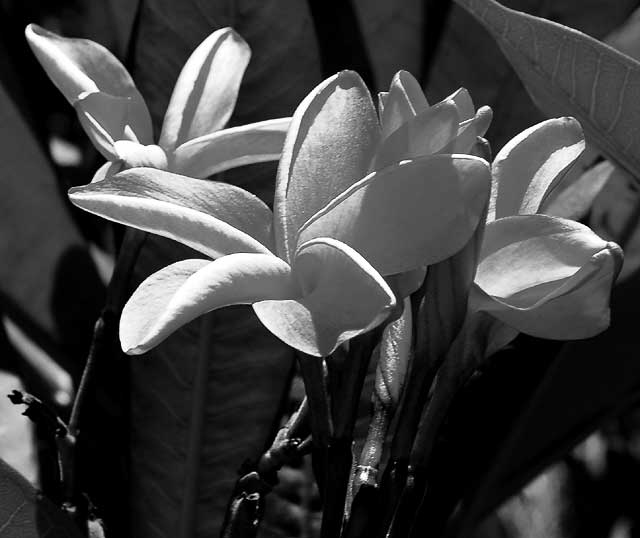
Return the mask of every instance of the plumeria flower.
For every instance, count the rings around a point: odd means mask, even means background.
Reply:
[[[584,225],[570,220],[537,214],[549,194],[562,180],[566,172],[583,150],[585,145],[581,126],[574,118],[558,118],[542,122],[524,131],[508,142],[496,156],[492,166],[492,189],[487,220],[478,268],[470,299],[470,310],[486,312],[518,331],[537,337],[562,340],[587,338],[596,335],[608,326],[610,290],[622,264],[622,250],[614,243],[605,241]]]
[[[204,313],[231,304],[250,304],[263,324],[286,343],[307,354],[325,357],[343,342],[380,324],[396,305],[396,297],[383,277],[408,271],[447,258],[469,240],[485,212],[490,188],[489,164],[481,158],[463,155],[434,155],[397,162],[377,171],[367,173],[380,140],[380,127],[369,91],[356,73],[344,71],[324,81],[303,100],[292,118],[277,176],[274,213],[256,197],[238,187],[214,181],[201,181],[145,167],[127,170],[103,181],[71,190],[70,198],[77,206],[115,221],[175,239],[214,259],[188,259],[163,268],[141,284],[123,310],[119,334],[124,351],[137,355],[155,346],[177,328]]]
[[[408,71],[399,71],[393,78],[388,92],[379,92],[378,103],[381,133],[381,142],[373,163],[373,169],[378,169],[399,160],[438,153],[471,153],[478,138],[484,136],[491,122],[492,114],[490,107],[484,106],[476,110],[468,90],[461,88],[435,105],[430,106],[417,80]]]
[[[26,37],[34,53],[51,79],[76,111],[81,124],[97,149],[109,161],[95,173],[93,181],[98,181],[127,168],[143,166],[167,170],[197,178],[203,178],[226,169],[252,163],[279,159],[290,118],[275,119],[224,129],[234,109],[241,81],[251,55],[248,44],[230,27],[215,31],[196,48],[181,71],[172,94],[164,119],[158,143],[154,143],[150,114],[144,101],[127,70],[106,48],[90,40],[65,38],[31,23],[26,29]]]

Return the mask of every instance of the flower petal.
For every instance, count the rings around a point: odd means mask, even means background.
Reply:
[[[470,301],[470,310],[489,312],[497,318],[522,332],[535,336],[553,339],[573,339],[591,337],[606,328],[609,318],[609,298],[611,287],[622,263],[622,253],[617,245],[604,241],[585,226],[576,222],[542,215],[525,215],[503,218],[487,224],[481,256]]]
[[[83,94],[75,101],[74,106],[80,122],[85,131],[98,151],[108,160],[118,160],[118,155],[114,148],[115,141],[123,139],[126,125],[130,99],[121,97],[115,97],[102,92]]]
[[[377,151],[372,169],[377,170],[400,161],[434,154],[443,149],[458,132],[458,114],[456,104],[452,101],[444,101],[432,107],[426,109],[404,123],[384,140]]]
[[[299,291],[292,277],[290,266],[274,255],[238,253],[222,257],[212,262],[194,259],[177,262],[153,274],[140,285],[124,307],[120,323],[120,337],[122,348],[127,354],[141,354],[154,347],[180,327],[205,313],[228,305],[247,304],[267,299],[287,299],[299,295]]]
[[[528,128],[508,142],[497,154],[492,166],[492,189],[488,220],[519,214],[532,214],[537,212],[547,194],[561,181],[569,167],[583,151],[585,144],[581,126],[575,119],[566,117],[550,119]]]
[[[457,135],[450,143],[441,150],[441,153],[458,153],[469,154],[476,143],[478,138],[484,136],[492,120],[493,113],[491,108],[487,106],[483,106],[477,111],[473,117],[460,123]]]
[[[91,183],[102,181],[109,178],[118,173],[122,170],[123,166],[122,161],[107,161],[96,171],[91,181]]]
[[[378,92],[378,116],[381,122],[381,119],[384,112],[384,108],[388,98],[389,92]]]
[[[224,28],[214,32],[197,47],[185,64],[176,83],[165,115],[159,144],[165,149],[169,150],[197,137],[203,136],[224,128],[234,110],[240,85],[251,55],[249,45],[232,28]]]
[[[291,126],[286,138],[278,171],[274,205],[276,220],[275,229],[278,252],[286,259],[290,260],[296,248],[295,239],[299,228],[305,221],[337,195],[365,176],[379,138],[379,129],[375,111],[368,89],[357,73],[350,71],[343,71],[326,80],[316,87],[302,102],[294,113]]]
[[[284,342],[304,353],[316,356],[327,356],[342,343],[379,325],[389,314],[396,304],[394,295],[383,279],[367,261],[350,247],[330,238],[320,238],[302,245],[295,254],[293,272],[303,288],[304,296],[297,300],[271,300],[254,303],[253,308],[264,325]]]
[[[463,155],[436,155],[400,163],[371,174],[337,197],[305,223],[299,233],[299,243],[318,237],[333,237],[349,245],[361,254],[383,275],[403,272],[440,261],[456,252],[469,240],[485,211],[490,186],[490,175],[487,161],[474,157]]]
[[[71,189],[69,195],[74,204],[90,212],[120,223],[173,239],[212,257],[239,252],[269,253],[273,243],[271,231],[272,214],[266,205],[256,197],[240,188],[226,183],[194,179],[151,168],[135,168],[120,173],[108,179],[85,186]]]
[[[149,112],[129,73],[114,55],[101,45],[90,40],[65,38],[33,24],[26,26],[25,35],[32,50],[52,81],[73,106],[83,94],[101,92],[117,98],[123,98],[129,100],[127,122],[141,143],[148,144],[152,142],[152,128]],[[106,117],[98,117],[99,122],[106,121]]]
[[[464,88],[460,88],[442,101],[446,101],[453,100],[458,110],[458,113],[461,123],[474,118],[476,111],[473,101],[468,91]]]
[[[396,73],[392,80],[388,94],[385,99],[384,110],[381,116],[382,138],[385,138],[418,113],[422,112],[428,108],[428,103],[421,86],[411,73],[401,70]]]
[[[114,143],[114,148],[124,167],[128,168],[141,167],[148,167],[162,170],[166,170],[168,166],[168,159],[166,154],[160,146],[152,144],[150,145],[144,145],[127,140],[119,140]]]
[[[196,178],[205,178],[213,174],[232,168],[254,163],[277,160],[280,158],[286,134],[292,118],[279,118],[221,130],[210,134],[193,139],[179,146],[175,151],[173,165],[173,170],[177,173]]]

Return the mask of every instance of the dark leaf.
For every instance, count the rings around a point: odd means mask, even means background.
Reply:
[[[543,114],[535,106],[518,77],[490,34],[462,8],[454,4],[448,22],[431,63],[426,81],[427,96],[432,100],[442,99],[459,86],[464,86],[469,90],[476,105],[490,105],[494,111],[494,118],[487,136],[495,153],[513,136],[528,127],[544,119]],[[620,0],[614,3],[603,0],[591,0],[577,3],[569,0],[549,2],[541,0],[505,0],[504,4],[511,8],[550,19],[570,26],[600,39],[620,25],[637,5],[636,0]],[[431,4],[438,4],[437,0],[431,0]]]
[[[422,67],[422,37],[424,21],[424,2],[417,0],[407,0],[400,2],[391,2],[383,0],[355,0],[353,3],[362,35],[374,75],[375,89],[379,91],[388,91],[391,80],[394,74],[401,69],[407,70],[420,80]]]
[[[639,147],[636,132],[640,117],[636,104],[640,85],[640,63],[592,38],[573,29],[544,19],[506,8],[493,0],[455,0],[464,7],[490,32],[520,77],[536,104],[549,116],[572,115],[581,122],[589,141],[610,158],[636,176],[640,176],[640,160],[637,156]]]
[[[160,536],[187,538],[218,535],[239,467],[246,458],[258,458],[272,431],[293,360],[292,352],[262,327],[249,307],[235,307],[217,311],[189,324],[147,355],[132,360],[132,534],[137,537]],[[291,115],[306,93],[320,80],[318,53],[306,2],[250,0],[226,2],[152,0],[142,3],[135,53],[134,77],[149,106],[157,130],[179,71],[192,50],[215,29],[231,25],[250,44],[253,55],[246,74],[231,125]],[[268,163],[230,171],[216,177],[252,191],[271,204],[276,166]],[[142,251],[138,269],[137,281],[171,262],[193,256],[192,252],[172,242],[151,237]]]
[[[0,301],[10,317],[44,348],[58,352],[53,355],[81,359],[88,348],[90,328],[98,314],[104,295],[103,287],[82,238],[69,213],[67,203],[58,189],[55,175],[44,153],[4,88],[0,87],[0,130],[1,154],[0,177],[3,187],[3,195],[0,201],[0,257],[3,261],[0,268]],[[79,361],[72,365],[78,374],[80,365]]]
[[[3,537],[10,538],[81,538],[81,534],[68,515],[63,512],[40,494],[35,489],[26,479],[6,463],[0,459],[0,531]]]

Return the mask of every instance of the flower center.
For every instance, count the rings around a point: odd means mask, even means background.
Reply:
[[[138,167],[149,167],[164,170],[168,170],[168,160],[167,155],[163,149],[157,145],[143,145],[136,142],[124,140],[119,140],[114,143],[114,147],[119,157],[123,163],[123,169]]]

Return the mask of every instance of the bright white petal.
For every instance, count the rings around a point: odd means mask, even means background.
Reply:
[[[144,145],[127,140],[122,140],[114,142],[114,148],[124,167],[128,168],[141,167],[146,167],[155,168],[161,170],[166,170],[168,166],[168,159],[166,154],[160,146],[156,145]]]
[[[476,111],[473,101],[468,91],[464,88],[460,88],[443,100],[445,101],[452,100],[456,105],[461,123],[474,118]]]
[[[153,274],[138,287],[123,309],[120,325],[120,338],[123,350],[129,354],[141,354],[154,347],[180,327],[205,313],[228,305],[247,304],[267,299],[287,299],[299,295],[299,291],[291,275],[291,270],[287,263],[272,255],[240,253],[222,257],[212,262],[203,260],[186,260],[175,263]]]
[[[428,102],[420,85],[413,75],[406,71],[398,71],[392,80],[388,94],[385,100],[384,111],[381,115],[382,138],[385,138],[407,121],[417,114],[422,112],[428,108]]]
[[[295,276],[302,286],[304,294],[301,299],[284,301],[271,300],[255,303],[253,308],[264,325],[287,344],[307,354],[317,356],[328,356],[340,344],[379,325],[389,314],[396,304],[394,295],[383,279],[364,258],[348,246],[329,238],[321,238],[302,245],[296,252],[293,269]]]
[[[343,71],[321,83],[304,99],[295,112],[286,138],[278,171],[274,205],[277,247],[280,254],[289,261],[296,247],[295,239],[300,226],[310,217],[336,196],[365,176],[374,153],[379,137],[379,129],[375,111],[369,91],[357,73],[350,71]]]
[[[300,230],[299,241],[303,242],[318,237],[333,237],[349,245],[360,253],[383,275],[399,273],[437,262],[457,252],[469,239],[484,215],[490,187],[490,174],[487,162],[475,157],[460,155],[437,155],[400,163],[371,174],[337,197],[310,219]]]
[[[120,173],[108,179],[70,190],[69,197],[74,204],[90,212],[120,223],[173,239],[213,257],[239,252],[269,253],[273,243],[271,230],[272,214],[268,207],[258,198],[244,190],[226,183],[193,179],[152,168],[135,168]]]
[[[383,141],[376,153],[373,170],[378,170],[399,161],[430,155],[440,152],[452,139],[457,134],[459,123],[457,109],[453,101],[445,101],[421,112],[404,123]]]
[[[224,28],[214,32],[197,47],[185,64],[178,78],[165,115],[159,144],[169,151],[188,141],[224,128],[234,110],[240,85],[251,55],[250,48],[240,35],[230,28]]]
[[[129,99],[127,122],[141,143],[148,144],[152,142],[152,129],[150,116],[146,106],[131,77],[122,64],[104,47],[90,40],[65,38],[44,29],[34,24],[29,24],[24,32],[32,50],[52,81],[73,106],[83,94],[102,92],[114,97]]]
[[[458,128],[457,136],[446,146],[440,151],[443,153],[459,153],[466,154],[470,153],[473,147],[477,142],[477,137],[483,137],[489,127],[492,120],[493,113],[491,108],[487,106],[482,106],[471,119],[461,122]]]
[[[488,312],[519,331],[535,336],[553,339],[573,339],[591,337],[606,328],[609,318],[609,298],[611,287],[622,264],[622,253],[617,245],[603,241],[587,227],[575,222],[543,215],[527,215],[503,218],[488,224],[485,231],[485,240],[470,302],[470,309]]]
[[[574,118],[555,118],[537,124],[522,132],[507,143],[496,156],[492,166],[492,191],[488,219],[492,220],[511,215],[536,213],[547,195],[562,179],[567,170],[584,150],[585,144],[580,124]]]
[[[285,137],[292,118],[280,118],[221,130],[210,134],[193,139],[179,146],[174,152],[173,171],[190,177],[205,178],[213,174],[232,168],[254,163],[278,160],[281,155]]]

